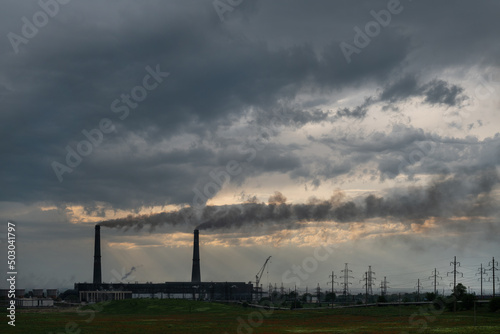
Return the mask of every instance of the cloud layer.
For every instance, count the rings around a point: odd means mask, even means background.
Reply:
[[[349,243],[343,256],[358,255],[387,256],[393,244],[402,259],[411,259],[414,250],[490,252],[498,225],[500,142],[499,125],[500,57],[498,1],[456,1],[452,3],[401,0],[386,25],[376,19],[393,3],[386,0],[366,1],[245,1],[219,16],[212,0],[146,1],[86,1],[62,3],[42,24],[44,10],[38,2],[4,1],[1,12],[0,73],[0,141],[1,219],[15,219],[24,229],[21,238],[30,243],[23,256],[26,273],[37,268],[29,280],[36,282],[45,270],[42,259],[61,257],[61,249],[72,259],[85,259],[92,248],[92,226],[96,223],[124,230],[103,229],[103,249],[113,256],[103,260],[122,277],[128,275],[151,281],[171,279],[185,267],[176,260],[190,244],[192,228],[201,227],[215,262],[227,246],[244,245],[254,248],[237,254],[238,262],[247,260],[258,268],[272,245],[291,239],[290,255],[283,251],[283,263],[291,264],[302,256],[296,246],[310,247],[319,241]],[[56,282],[52,272],[72,268],[66,277],[84,276],[83,263],[65,259],[50,264],[47,281]],[[341,44],[359,45],[364,37],[364,45],[346,61]],[[176,248],[165,269],[155,263],[165,261],[164,247]],[[467,246],[472,241],[485,248],[452,248],[454,238]],[[232,265],[230,261],[211,268],[213,277]],[[446,240],[444,246],[429,235],[435,231]],[[236,275],[253,278],[253,268]],[[136,264],[145,262],[145,271]]]
[[[489,18],[498,4],[489,1],[480,4],[456,3],[451,10],[446,4],[402,3],[404,9],[350,64],[346,63],[338,44],[353,38],[354,28],[370,21],[370,10],[381,10],[388,5],[384,1],[359,4],[319,2],[313,7],[299,1],[246,4],[229,13],[226,21],[221,23],[210,2],[175,2],[168,4],[153,1],[143,4],[125,2],[119,5],[74,2],[59,8],[59,13],[16,53],[6,38],[0,61],[5,69],[1,79],[3,107],[1,131],[5,139],[0,149],[6,163],[1,166],[5,191],[0,199],[34,203],[42,199],[58,205],[79,204],[91,207],[97,202],[120,209],[169,204],[190,204],[194,195],[191,188],[209,181],[208,173],[248,148],[250,140],[266,140],[268,144],[252,162],[251,170],[237,179],[240,184],[245,176],[276,172],[318,180],[310,174],[331,177],[351,169],[355,160],[344,162],[342,166],[318,167],[302,160],[308,146],[287,147],[279,144],[279,134],[313,125],[329,126],[345,119],[370,118],[375,104],[385,103],[396,109],[411,98],[421,98],[424,104],[456,108],[471,94],[461,85],[442,78],[448,69],[467,66],[481,54],[480,66],[497,66],[496,20]],[[169,76],[140,102],[131,100],[127,119],[120,119],[121,113],[113,113],[112,103],[117,99],[125,106],[122,93],[130,96],[135,86],[142,85],[148,66],[170,72]],[[110,119],[115,129],[74,168],[67,165],[68,147],[76,151],[80,142],[87,139],[82,132],[98,128],[102,118]],[[21,6],[10,2],[7,9],[14,14],[2,22],[2,30],[21,34],[22,22],[18,17],[29,17],[41,9],[36,4]],[[379,88],[380,92],[357,106],[345,106],[332,110],[350,89]],[[73,171],[64,173],[60,183],[53,168],[54,161],[68,166]],[[267,130],[270,119],[279,110],[279,129]],[[435,56],[432,62],[424,50],[433,50]],[[312,19],[315,24],[308,29],[300,28]],[[295,39],[287,40],[280,37],[285,31]],[[455,52],[465,44],[470,53]],[[353,152],[353,159],[369,159]],[[357,129],[346,128],[353,134]],[[465,21],[461,14],[471,18]]]

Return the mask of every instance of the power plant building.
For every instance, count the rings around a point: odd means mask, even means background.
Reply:
[[[227,282],[201,282],[200,262],[199,233],[198,229],[194,230],[192,273],[190,282],[139,283],[102,283],[101,255],[100,238],[100,227],[98,224],[95,228],[94,261],[93,283],[75,283],[75,290],[79,291],[80,301],[95,302],[107,300],[118,300],[147,295],[157,298],[182,298],[212,300],[251,300],[254,289],[252,283],[225,281]]]

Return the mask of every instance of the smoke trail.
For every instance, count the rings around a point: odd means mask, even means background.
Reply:
[[[141,229],[144,225],[150,225],[150,229],[162,225],[176,226],[187,222],[189,228],[197,224],[196,228],[200,230],[218,230],[227,229],[271,227],[277,229],[290,229],[299,228],[306,222],[324,222],[328,221],[348,223],[357,222],[376,217],[389,218],[409,223],[422,222],[431,217],[467,217],[486,216],[496,213],[498,199],[493,198],[492,191],[500,180],[495,167],[479,172],[439,178],[426,187],[416,187],[393,190],[384,197],[373,195],[347,200],[341,192],[337,192],[328,200],[313,200],[306,204],[286,204],[286,197],[277,192],[269,198],[268,203],[247,203],[243,204],[205,207],[199,216],[195,215],[192,209],[187,208],[174,212],[147,215],[104,221],[99,225],[108,227]],[[188,230],[184,224],[183,230]]]
[[[122,282],[124,280],[128,277],[136,270],[136,268],[134,265],[129,272],[124,275],[121,279]]]
[[[196,216],[194,210],[188,207],[189,208],[184,208],[177,211],[168,212],[164,212],[156,214],[135,216],[129,215],[125,218],[114,219],[100,222],[98,225],[105,227],[123,229],[126,231],[132,227],[136,230],[140,230],[147,225],[152,232],[156,227],[158,227],[165,225],[175,226],[184,224],[193,225],[200,221]]]

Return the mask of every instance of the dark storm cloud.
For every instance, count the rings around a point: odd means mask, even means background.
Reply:
[[[362,104],[352,108],[342,108],[337,111],[337,117],[346,117],[362,119],[366,117],[369,107],[379,102],[389,102],[390,105],[385,105],[382,109],[387,110],[391,106],[394,111],[398,109],[393,105],[398,102],[405,101],[410,98],[415,97],[419,97],[423,98],[423,103],[431,105],[443,105],[449,107],[460,107],[462,103],[469,98],[464,92],[463,88],[459,86],[440,79],[435,79],[423,84],[419,84],[416,74],[407,74],[402,77],[385,85],[382,92],[377,96],[373,96],[366,98]]]
[[[354,175],[361,177],[365,174],[370,177],[385,179],[400,176],[411,179],[417,174],[434,175],[443,175],[470,174],[500,165],[500,134],[481,140],[471,136],[462,139],[442,136],[416,128],[396,125],[387,133],[375,131],[366,135],[348,132],[322,137],[309,136],[309,140],[313,143],[321,143],[330,149],[330,154],[321,156],[304,158],[300,168],[292,171],[290,175],[294,178],[328,180],[344,176],[348,177]]]
[[[0,90],[3,111],[0,115],[1,152],[4,163],[1,168],[3,189],[0,199],[27,203],[45,200],[58,205],[81,204],[94,213],[96,201],[117,208],[137,209],[143,206],[191,202],[193,186],[206,182],[210,171],[227,163],[225,145],[231,138],[223,140],[218,134],[224,127],[237,124],[250,109],[260,110],[262,115],[281,106],[279,101],[296,99],[300,94],[313,93],[322,96],[303,103],[308,107],[290,108],[280,126],[294,129],[331,120],[334,115],[320,109],[316,106],[335,99],[343,89],[373,85],[386,88],[382,94],[384,101],[399,101],[414,88],[431,104],[457,105],[464,93],[459,86],[439,80],[413,87],[411,79],[402,86],[391,86],[403,68],[438,70],[451,66],[468,65],[480,57],[481,65],[498,64],[498,21],[495,15],[499,5],[495,2],[457,2],[453,4],[424,2],[402,2],[404,9],[350,64],[346,63],[339,46],[340,41],[352,41],[355,26],[362,26],[371,20],[370,10],[381,10],[387,6],[387,1],[348,2],[262,1],[238,7],[221,23],[210,1],[132,2],[73,1],[66,5],[26,44],[19,45],[19,53],[15,54],[7,37],[2,40]],[[51,166],[52,161],[65,162],[67,144],[73,148],[85,138],[81,131],[95,129],[103,118],[112,119],[117,131],[105,135],[101,145],[59,183]],[[253,162],[252,176],[268,172],[313,174],[295,152],[280,152],[277,146],[268,145]],[[112,102],[142,83],[148,67],[158,66],[171,74],[122,120],[111,109]],[[6,2],[0,26],[3,35],[11,32],[21,34],[23,15],[30,19],[40,8],[37,3]],[[360,118],[367,114],[366,106],[338,110],[337,117]],[[348,170],[357,160],[340,165],[336,170]],[[251,121],[263,125],[266,117],[256,115]],[[354,157],[363,161],[369,158],[367,154]],[[174,142],[180,147],[169,149]]]
[[[414,95],[418,90],[418,84],[417,79],[415,75],[405,75],[404,77],[397,81],[388,85],[387,86],[380,95],[379,98],[382,101],[387,101],[394,102],[405,99],[409,97]]]
[[[463,95],[464,89],[457,85],[451,84],[443,80],[436,79],[424,84],[419,85],[415,75],[406,75],[401,79],[389,84],[380,95],[379,100],[382,101],[388,101],[393,103],[398,101],[405,100],[411,97],[420,96],[424,97],[424,102],[430,104],[430,105],[441,104],[449,106],[457,106],[468,97]]]
[[[351,118],[364,118],[366,115],[368,111],[368,106],[369,106],[374,103],[372,98],[366,98],[364,103],[363,104],[351,109],[349,108],[343,108],[338,110],[336,114],[336,116],[340,118],[344,117]]]
[[[458,104],[466,98],[459,95],[463,92],[463,88],[456,85],[450,85],[446,82],[442,80],[434,80],[429,83],[423,86],[422,88],[425,99],[426,102],[432,104],[445,104],[450,106],[454,106]]]
[[[158,179],[182,179],[182,188],[190,189],[196,173],[207,175],[203,167],[195,171],[185,170],[185,161],[163,165],[161,159],[136,161],[120,157],[117,161],[102,160],[94,153],[72,172],[64,174],[64,183],[58,185],[51,162],[64,163],[68,144],[74,149],[83,138],[81,131],[94,129],[103,117],[111,118],[118,132],[106,135],[102,146],[94,150],[112,150],[125,145],[128,133],[133,133],[153,144],[181,133],[195,133],[202,137],[214,130],[227,115],[238,114],[253,105],[267,110],[281,96],[293,96],[304,85],[315,84],[313,78],[330,72],[330,76],[321,78],[321,86],[343,85],[342,78],[351,78],[351,70],[345,70],[332,49],[324,51],[321,62],[307,45],[280,50],[272,50],[260,42],[232,42],[206,7],[196,8],[188,6],[182,9],[180,19],[170,12],[171,6],[146,4],[142,10],[146,16],[137,16],[124,7],[125,16],[97,27],[84,20],[70,21],[79,4],[61,10],[60,16],[18,54],[5,53],[3,62],[9,68],[6,75],[16,89],[3,100],[7,110],[1,131],[10,141],[2,146],[3,156],[12,163],[3,166],[7,175],[24,175],[20,178],[7,178],[4,184],[10,189],[9,200],[35,201],[42,197],[54,202],[103,200],[116,205],[143,205],[156,195],[157,202],[186,202],[187,197],[169,182],[158,192],[141,200],[124,198],[120,193],[138,194],[157,183]],[[113,101],[140,84],[147,73],[145,66],[157,65],[172,74],[135,109],[130,108],[130,116],[121,122],[109,107]],[[295,125],[326,118],[320,110],[307,113],[295,111],[290,119]],[[363,77],[362,72],[372,75],[370,67],[360,72],[353,67],[359,80]],[[55,29],[56,24],[65,28],[66,35]],[[100,184],[97,188],[88,188],[89,183]],[[83,13],[93,13],[90,4]],[[103,6],[102,10],[111,15],[112,10]],[[86,19],[95,22],[103,13],[97,16]],[[120,183],[123,191],[116,190],[116,182]],[[206,164],[202,155],[197,158]],[[269,163],[272,170],[277,164]]]
[[[65,240],[73,242],[79,242],[81,236],[87,234],[89,229],[93,224],[71,224],[71,213],[69,210],[51,209],[42,209],[35,207],[9,202],[2,202],[0,205],[0,219],[5,222],[10,221],[15,222],[17,226],[16,230],[25,242],[28,244],[36,242],[51,240]],[[40,224],[43,224],[44,228],[40,229]],[[87,235],[90,237],[91,233]]]
[[[329,113],[321,110],[315,109],[309,111],[305,110],[290,109],[274,115],[271,113],[267,113],[264,115],[265,119],[269,119],[269,116],[274,116],[276,121],[276,125],[299,128],[300,127],[309,124],[317,124],[322,122],[328,120]]]

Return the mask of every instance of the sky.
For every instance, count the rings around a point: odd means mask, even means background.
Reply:
[[[7,258],[7,221],[16,223],[17,287],[70,289],[74,283],[92,281],[94,224],[101,224],[103,281],[136,282],[190,281],[193,229],[200,228],[201,275],[203,281],[253,281],[268,256],[272,256],[260,283],[300,289],[329,288],[332,270],[340,283],[347,273],[352,293],[364,291],[362,279],[370,266],[375,273],[374,292],[386,276],[390,292],[414,291],[419,278],[425,292],[433,290],[433,269],[439,271],[438,288],[449,294],[454,256],[460,263],[458,281],[479,294],[479,266],[490,269],[493,256],[500,260],[498,237],[500,230],[500,117],[500,45],[497,1],[411,1],[243,0],[115,1],[78,0],[2,1],[0,16],[0,98],[2,109],[0,116],[0,210],[2,251]],[[492,290],[492,281],[483,283],[485,294]]]

